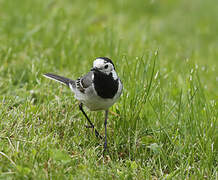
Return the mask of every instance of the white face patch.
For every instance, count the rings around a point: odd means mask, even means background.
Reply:
[[[114,80],[117,80],[118,78],[117,74],[115,70],[112,71],[112,76]]]
[[[93,68],[97,68],[98,70],[104,73],[108,74],[112,73],[112,75],[114,70],[115,72],[113,64],[111,64],[111,63],[104,60],[105,59],[97,58],[93,63]],[[116,72],[115,73],[116,75]],[[115,78],[115,75],[114,76]]]
[[[93,67],[95,67],[99,68],[103,66],[105,64],[103,59],[98,59],[100,58],[96,59],[93,63]]]

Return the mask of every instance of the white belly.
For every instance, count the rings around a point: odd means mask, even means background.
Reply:
[[[81,102],[86,106],[92,111],[102,110],[106,110],[114,104],[118,99],[119,98],[122,91],[122,87],[117,88],[119,89],[117,95],[114,96],[114,98],[102,98],[95,93],[97,92],[94,92],[94,88],[92,87],[86,89],[85,93],[80,92],[79,90],[75,90],[74,88],[73,92],[75,93],[75,98]]]

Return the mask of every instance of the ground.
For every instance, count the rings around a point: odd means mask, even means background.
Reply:
[[[183,0],[176,1],[172,0],[162,1],[154,0],[142,1],[122,0],[102,1],[98,0],[88,1],[77,1],[64,0],[60,1],[0,0],[0,150],[0,179],[7,179],[172,179],[217,179],[218,143],[217,123],[218,109],[218,76],[217,72],[218,60],[218,3],[214,0],[195,0],[191,1]],[[71,91],[67,87],[42,77],[43,73],[51,72],[74,79],[89,71],[95,58],[101,56],[108,56],[114,61],[118,73],[124,85],[124,91],[119,101],[110,109],[108,124],[108,150],[104,158],[102,154],[103,148],[103,141],[96,138],[92,130],[84,128],[87,122],[80,111]],[[101,134],[104,135],[104,112],[90,112],[85,109]]]

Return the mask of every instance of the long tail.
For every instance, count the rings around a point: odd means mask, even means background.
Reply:
[[[68,86],[69,88],[70,85],[74,85],[76,83],[74,81],[68,78],[67,78],[57,75],[49,73],[47,73],[43,75],[45,77],[56,81]]]

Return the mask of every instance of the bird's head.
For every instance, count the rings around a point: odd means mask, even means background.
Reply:
[[[108,75],[112,74],[113,78],[116,79],[117,79],[117,74],[116,74],[114,65],[111,59],[110,59],[106,57],[99,57],[95,59],[93,63],[93,69],[92,67],[91,71],[104,73]]]

